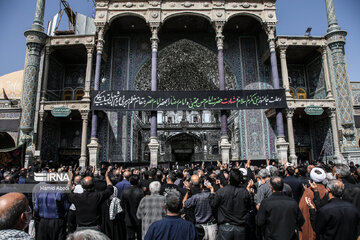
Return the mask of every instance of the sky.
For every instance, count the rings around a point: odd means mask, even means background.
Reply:
[[[0,0],[0,29],[2,30],[0,36],[0,76],[19,70],[24,69],[24,62],[26,47],[24,32],[31,27],[35,12],[36,0]],[[277,35],[303,36],[308,26],[312,28],[311,36],[322,36],[326,34],[327,26],[327,22],[325,0],[277,0],[276,4],[278,21],[277,28]],[[345,50],[349,71],[350,81],[360,81],[360,14],[357,13],[360,9],[360,0],[333,0],[338,21],[341,29],[348,32],[347,41],[345,46]],[[67,0],[74,12],[78,12],[91,17],[94,13],[92,0]],[[44,24],[46,30],[47,24],[54,15],[59,12],[59,0],[47,0],[46,4]],[[64,13],[64,20],[66,18]]]

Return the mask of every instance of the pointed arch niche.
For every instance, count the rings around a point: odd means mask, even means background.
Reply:
[[[158,80],[158,88],[160,91],[183,90],[219,90],[218,71],[218,67],[217,54],[198,43],[187,39],[181,39],[167,46],[158,52],[158,70],[157,74]],[[135,83],[135,90],[151,90],[151,58],[140,69],[136,76]],[[227,90],[236,89],[236,85],[235,76],[228,65],[225,62],[225,73]]]

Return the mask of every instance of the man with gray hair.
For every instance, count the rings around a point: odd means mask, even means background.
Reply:
[[[142,220],[142,236],[144,240],[144,238],[148,229],[153,222],[163,219],[164,218],[166,214],[164,206],[165,201],[165,197],[159,194],[161,186],[160,182],[158,181],[154,181],[150,183],[149,188],[151,195],[142,199],[140,202],[138,209],[136,214],[137,218]]]
[[[336,164],[333,170],[334,175],[337,179],[342,181],[344,185],[344,189],[342,197],[343,200],[353,203],[358,209],[360,212],[360,188],[355,184],[355,180],[351,175],[349,166],[345,164]]]
[[[256,206],[257,210],[259,210],[261,202],[266,198],[268,198],[272,193],[270,187],[270,173],[268,169],[261,169],[258,174],[259,179],[260,177],[261,184],[256,194],[255,195],[254,199]]]
[[[346,201],[340,199],[343,194],[344,189],[344,185],[341,181],[337,180],[330,180],[327,186],[327,189],[329,193],[329,202],[315,212],[315,207],[309,198],[305,198],[306,202],[310,209],[310,218],[312,227],[315,232],[320,235],[320,239],[324,239],[343,240],[341,239],[353,240],[357,239],[360,232],[359,226],[360,220],[360,213],[354,205]]]
[[[86,229],[86,230],[77,231],[69,235],[66,239],[67,240],[110,240],[104,233],[94,230],[90,229]]]
[[[147,240],[168,239],[177,240],[197,240],[197,233],[194,225],[190,222],[182,219],[180,215],[180,211],[182,208],[182,204],[180,196],[177,192],[170,192],[165,199],[165,207],[167,216],[161,220],[155,222],[150,226],[144,239]]]

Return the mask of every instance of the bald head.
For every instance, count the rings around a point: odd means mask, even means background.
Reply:
[[[284,186],[284,184],[282,178],[277,176],[272,176],[274,177],[271,177],[270,181],[270,185],[273,192],[281,192]]]
[[[30,219],[28,202],[24,194],[20,193],[9,193],[0,197],[0,230],[9,229],[14,229],[23,230],[27,225]]]
[[[316,166],[313,165],[309,165],[307,168],[307,171],[310,175],[311,170]]]
[[[85,177],[81,180],[81,185],[85,192],[86,191],[94,191],[94,184],[92,178],[93,177],[87,176]]]
[[[74,178],[74,182],[76,185],[80,184],[81,178],[81,177],[82,176],[78,175]]]
[[[197,175],[192,175],[191,178],[191,182],[193,186],[199,186],[200,182],[200,177]]]
[[[123,175],[124,175],[124,179],[125,177],[128,181],[131,175],[131,172],[127,170],[128,171],[125,171]]]
[[[6,176],[5,175],[4,182],[5,183],[10,184],[14,184],[15,182],[14,176],[10,174]]]

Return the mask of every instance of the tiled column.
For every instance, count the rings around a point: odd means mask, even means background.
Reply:
[[[270,54],[270,59],[272,71],[272,77],[274,89],[278,89],[280,88],[280,84],[278,72],[277,58],[275,48],[275,24],[267,24],[265,30],[267,31],[269,44]],[[283,120],[282,109],[276,109],[276,115],[277,137],[276,144],[278,155],[279,161],[283,162],[285,159],[287,162],[287,158],[288,144],[285,140],[284,131],[284,125]]]
[[[327,12],[328,28],[327,32],[330,32],[340,30],[340,25],[339,27],[337,19],[333,2],[333,0],[325,0],[326,8]]]
[[[290,93],[290,86],[288,76],[288,71],[286,58],[286,54],[287,46],[281,46],[280,49],[281,68],[282,73],[283,87],[285,88],[286,94],[286,98],[288,99],[292,99],[292,97]]]
[[[341,163],[343,160],[343,158],[340,153],[339,142],[338,134],[338,130],[336,120],[336,108],[330,108],[332,109],[327,109],[327,113],[330,118],[331,122],[332,132],[334,148],[334,159],[336,163]]]
[[[98,116],[97,114],[94,110],[92,114],[91,137],[89,145],[88,143],[90,165],[96,167],[98,162],[99,151],[101,147],[99,143],[98,142],[97,134],[98,120]],[[100,76],[101,62],[103,50],[104,41],[103,36],[104,38],[104,27],[99,27],[98,32],[98,40],[96,50],[97,50],[96,63],[95,73],[94,84],[94,90],[99,90],[100,82]],[[86,77],[90,76],[88,75],[88,73]],[[88,57],[88,61],[90,60]]]
[[[45,0],[37,0],[35,16],[31,29],[26,31],[24,34],[26,38],[27,54],[26,65],[24,71],[24,79],[21,104],[22,106],[22,112],[20,125],[21,135],[21,141],[27,144],[24,167],[28,167],[32,159],[34,150],[33,142],[34,143],[32,132],[33,134],[35,112],[36,98],[39,74],[40,57],[42,48],[43,48],[47,36],[43,31],[43,24],[45,4]]]
[[[158,45],[159,39],[158,37],[159,23],[150,23],[151,30],[152,34],[151,40],[152,52],[152,56],[151,87],[151,91],[157,91],[157,61]],[[150,151],[150,167],[157,167],[158,159],[158,154],[159,144],[157,136],[157,112],[152,110],[151,115],[151,122],[150,139],[150,143],[148,144]]]
[[[87,145],[87,138],[88,120],[88,111],[81,111],[82,123],[82,129],[81,148],[81,155],[79,161],[79,166],[84,167],[86,166],[87,154],[86,155],[87,151],[86,147]],[[96,162],[95,165],[91,165],[95,167],[96,167]]]
[[[37,144],[36,149],[40,151],[41,151],[42,145],[43,130],[43,126],[45,118],[45,111],[42,109],[40,109],[39,114],[39,124],[38,129]],[[40,159],[41,161],[41,157],[40,155]]]
[[[346,61],[344,45],[345,45],[347,32],[342,30],[338,24],[334,7],[333,0],[325,0],[327,13],[328,26],[327,33],[325,36],[328,44],[330,57],[332,65],[331,67],[333,88],[334,90],[333,94],[334,94],[337,110],[337,119],[338,125],[343,132],[342,147],[343,151],[348,153],[343,155],[349,156],[356,151],[358,158],[360,151],[355,136],[355,131],[353,103],[351,96],[351,89]]]
[[[287,122],[288,134],[289,144],[290,154],[289,159],[292,164],[297,165],[297,158],[295,148],[294,127],[293,129],[293,117],[295,109],[294,108],[290,108],[286,110],[287,114]]]
[[[43,0],[37,0],[36,8],[35,13],[35,15],[32,26],[31,25],[31,30],[42,32],[44,32],[43,22],[44,22],[45,3],[47,1]]]
[[[50,46],[46,46],[45,49],[45,64],[44,73],[42,89],[42,93],[41,102],[44,103],[42,102],[46,101],[46,95],[47,89],[48,79],[50,64],[50,56],[53,51],[53,50]]]
[[[329,74],[328,64],[327,57],[326,46],[324,46],[320,48],[320,49],[322,56],[322,62],[324,75],[326,90],[326,98],[329,99],[333,99],[332,91],[331,86]]]
[[[219,84],[219,90],[221,91],[225,91],[226,89],[225,74],[224,69],[223,42],[224,38],[223,33],[223,29],[225,22],[215,22],[216,37],[218,53],[218,62]],[[227,165],[230,161],[230,151],[231,145],[229,142],[229,138],[227,132],[227,115],[225,110],[221,110],[221,140],[220,144],[222,160],[222,163],[227,163]]]
[[[41,153],[42,144],[43,130],[43,126],[46,112],[44,110],[44,105],[46,100],[46,95],[47,89],[48,79],[50,64],[50,56],[53,51],[53,50],[50,46],[46,46],[45,49],[45,65],[43,78],[43,82],[41,96],[40,106],[39,117],[38,132],[37,136],[36,149],[40,151]],[[40,154],[40,161],[42,161],[41,156]]]
[[[90,101],[90,85],[91,81],[92,67],[93,58],[94,46],[92,45],[88,45],[90,46],[86,46],[87,52],[87,65],[86,70],[85,87],[85,93],[83,99],[85,101]]]

